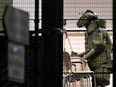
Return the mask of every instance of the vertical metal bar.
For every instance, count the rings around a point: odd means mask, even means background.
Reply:
[[[34,20],[35,24],[35,45],[34,43],[35,50],[34,48],[35,52],[35,56],[34,59],[35,57],[34,62],[34,87],[38,87],[38,73],[39,75],[38,70],[38,31],[39,25],[38,27],[39,19],[39,0],[35,0],[35,22]]]
[[[114,44],[116,44],[116,43],[114,39],[115,37],[116,39],[116,32],[115,34],[116,30],[115,27],[116,29],[116,23],[115,25],[116,21],[115,18],[116,20],[116,15],[115,17],[116,13],[116,8],[115,10],[116,7],[115,2],[116,4],[116,0],[113,0],[113,12],[112,10],[113,14],[113,20],[112,18],[113,24],[113,40],[114,40],[113,43],[113,48],[112,50],[114,55],[113,56],[113,66],[116,66],[115,65],[115,60],[116,62],[115,55],[115,50],[114,49],[116,49],[116,45],[115,47]],[[114,67],[113,68],[113,73],[112,71],[113,75],[113,86],[114,87],[116,86],[114,83],[115,83],[115,79],[114,78],[116,78],[116,73],[115,75],[116,72]]]
[[[63,61],[62,63],[63,55],[62,57],[63,53],[63,34],[59,32],[58,32],[57,28],[61,28],[62,30],[63,24],[63,0],[42,0],[42,30],[46,31],[47,32],[43,34],[43,62],[44,60],[43,69],[44,67],[43,72],[44,72],[43,79],[43,87],[49,87],[47,86],[54,87],[62,87],[62,68],[63,64],[62,66]]]

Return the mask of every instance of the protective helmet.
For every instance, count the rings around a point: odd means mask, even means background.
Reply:
[[[87,10],[84,14],[85,17],[86,15],[87,19],[95,20],[99,18],[98,17],[96,13],[91,10]]]
[[[98,17],[96,13],[95,13],[91,10],[87,10],[86,12],[82,14],[82,15],[79,19],[79,21],[77,23],[77,27],[84,27],[89,21],[98,19]]]

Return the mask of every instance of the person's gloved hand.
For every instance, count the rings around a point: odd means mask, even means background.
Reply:
[[[78,57],[78,53],[76,52],[74,52],[74,56]]]
[[[84,56],[80,58],[82,59],[82,60],[87,62],[87,58],[86,60],[85,56]]]
[[[78,57],[78,53],[73,51],[71,53],[72,58],[73,57]]]

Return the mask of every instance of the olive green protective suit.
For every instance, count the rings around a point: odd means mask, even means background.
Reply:
[[[105,20],[101,19],[98,19],[89,21],[87,22],[91,22],[86,26],[84,27],[86,27],[85,40],[85,47],[86,51],[81,53],[81,54],[78,55],[83,56],[88,60],[88,62],[89,68],[93,71],[95,71],[96,75],[96,84],[105,87],[103,86],[109,85],[110,77],[110,72],[111,72],[109,68],[112,68],[111,54],[112,50],[112,44],[109,36],[108,35],[108,34],[105,28],[106,28],[106,24]],[[79,25],[77,22],[77,26],[80,26],[82,25]],[[82,23],[82,22],[83,21],[79,22]]]

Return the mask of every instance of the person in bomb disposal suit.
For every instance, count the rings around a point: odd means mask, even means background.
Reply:
[[[110,81],[110,73],[112,69],[112,65],[111,54],[113,48],[112,47],[112,43],[110,37],[109,37],[105,28],[106,28],[106,21],[102,19],[98,19],[98,15],[91,10],[86,10],[79,19],[77,23],[77,27],[82,28],[80,27],[84,27],[86,28],[85,39],[85,52],[83,52],[77,55],[80,56],[83,60],[87,60],[88,61],[88,65],[90,69],[91,70],[95,72],[96,74],[96,86],[99,87],[104,87],[108,85],[109,85]]]

